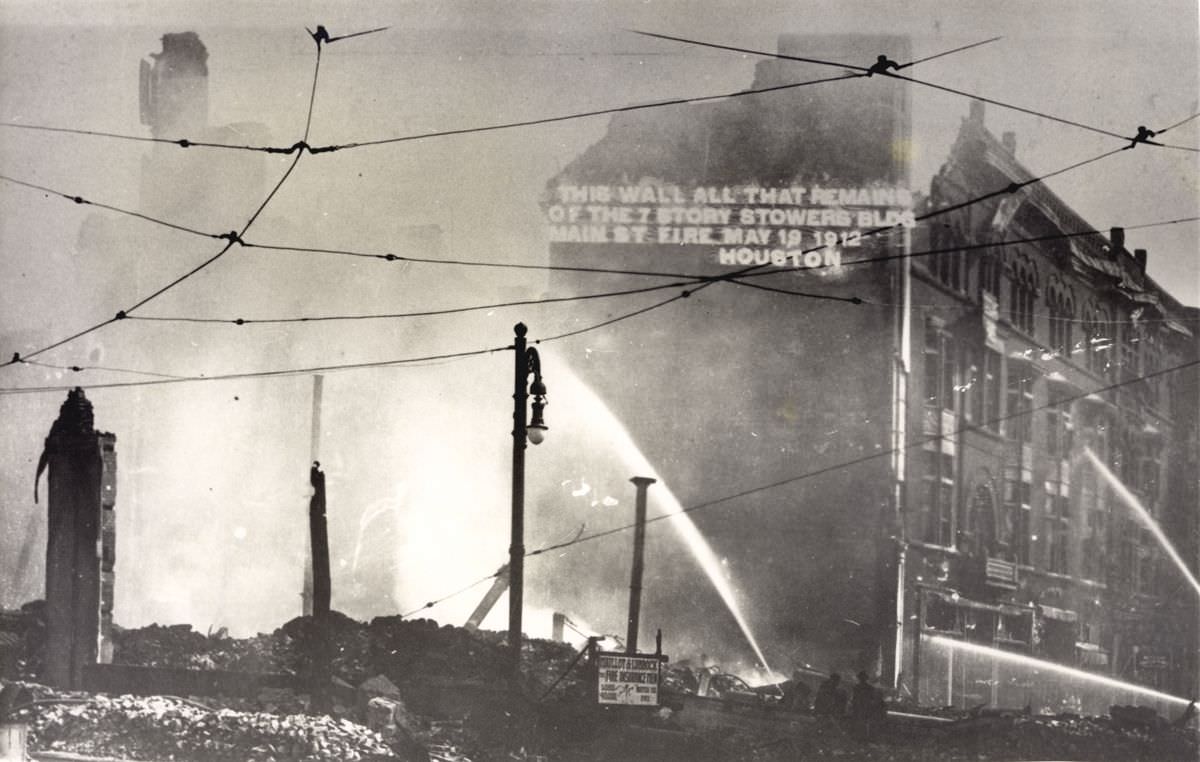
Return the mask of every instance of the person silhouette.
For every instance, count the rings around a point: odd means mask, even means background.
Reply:
[[[876,62],[869,67],[865,75],[869,77],[877,73],[883,75],[887,75],[889,69],[899,70],[901,67],[900,65],[883,54],[879,54],[877,58]]]

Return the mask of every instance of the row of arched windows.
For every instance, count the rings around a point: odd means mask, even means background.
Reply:
[[[1118,323],[1108,308],[1091,299],[1083,310],[1079,309],[1073,288],[1056,273],[1045,288],[1041,288],[1038,268],[1029,253],[981,250],[971,256],[975,262],[979,292],[1001,297],[1007,284],[1007,301],[1002,303],[1002,312],[1014,327],[1034,338],[1043,338],[1051,352],[1085,367],[1094,374],[1116,381],[1145,375],[1161,368],[1162,347],[1154,331],[1147,331],[1137,324],[1136,309]],[[964,294],[969,290],[968,265],[972,260],[960,252],[945,252],[936,255],[928,263],[929,270],[943,285]],[[937,248],[951,248],[961,237],[948,226],[942,226],[935,236]],[[1150,382],[1141,391],[1151,404],[1159,405],[1158,383]],[[1041,337],[1037,335],[1039,313],[1047,315],[1048,335]]]

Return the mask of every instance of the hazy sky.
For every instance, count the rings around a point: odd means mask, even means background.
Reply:
[[[731,92],[750,86],[756,58],[635,36],[630,28],[773,51],[779,33],[897,33],[910,35],[918,58],[997,35],[999,42],[913,68],[914,76],[1125,134],[1174,123],[1200,110],[1195,2],[526,2],[284,3],[8,2],[0,6],[0,121],[147,135],[138,113],[138,66],[166,32],[196,31],[209,49],[209,122],[291,145],[302,132],[313,76],[314,46],[303,27],[324,24],[334,34],[391,25],[388,31],[330,45],[322,59],[309,143],[343,143],[537,118],[670,98]],[[132,625],[154,620],[268,629],[295,613],[306,504],[310,379],[294,378],[91,391],[98,427],[117,432],[120,469],[117,620]],[[334,601],[358,615],[409,609],[496,570],[506,549],[508,356],[502,353],[442,365],[339,373],[328,378],[321,453],[330,475],[335,569],[345,581],[379,515],[389,515],[397,580],[382,597],[348,606],[347,584],[335,585]],[[546,181],[606,132],[608,116],[305,157],[246,237],[254,241],[480,260],[543,263],[547,247],[539,203]],[[0,352],[40,347],[109,317],[216,253],[221,244],[0,182]],[[39,357],[43,361],[193,375],[372,361],[505,346],[518,319],[547,336],[570,324],[569,310],[549,306],[408,321],[245,327],[124,321]],[[235,248],[213,266],[139,310],[145,315],[241,317],[417,310],[537,297],[547,288],[543,274],[415,265]],[[1136,225],[1198,214],[1197,153],[1139,148],[1051,180],[1049,186],[1095,228]],[[124,208],[145,208],[141,174],[160,160],[147,144],[0,128],[0,174]],[[32,505],[33,465],[65,392],[0,396],[0,504],[9,544],[0,548],[0,605],[10,606],[40,594],[40,547],[23,571],[12,543],[45,542],[40,507]],[[239,228],[291,160],[191,149],[209,179],[175,222],[216,232]],[[550,410],[556,443],[531,454],[533,490],[579,492],[578,458],[599,437],[618,450],[619,427],[572,422],[567,399],[588,410],[587,390],[566,384]],[[986,121],[992,132],[1016,131],[1018,157],[1036,176],[1118,146],[1110,137],[989,106]],[[1197,224],[1130,231],[1127,248],[1147,248],[1151,276],[1185,304],[1200,305]],[[913,188],[926,191],[969,107],[962,97],[913,87]],[[134,380],[141,376],[101,371],[74,374],[37,367],[4,367],[0,387]],[[618,452],[590,465],[623,491],[630,461]],[[1200,119],[1169,132],[1169,142],[1200,147]],[[571,532],[574,517],[530,530],[549,540]],[[437,610],[458,622],[479,596]],[[197,180],[185,167],[170,177],[184,187]],[[569,376],[550,353],[546,375]],[[620,311],[652,301],[630,297]]]

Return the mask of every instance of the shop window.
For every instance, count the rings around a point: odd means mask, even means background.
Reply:
[[[960,631],[957,616],[958,608],[954,606],[935,595],[925,596],[924,628],[943,632],[956,633]]]
[[[1041,623],[1042,630],[1041,647],[1042,653],[1052,661],[1062,664],[1073,664],[1076,659],[1077,626],[1075,622],[1049,618],[1042,618]]]
[[[1002,646],[1021,646],[1028,648],[1031,635],[1031,614],[1001,614],[997,619],[996,641]]]
[[[972,642],[992,645],[995,639],[995,626],[996,614],[990,611],[971,608],[962,608],[961,612],[963,620],[963,635],[965,640]]]

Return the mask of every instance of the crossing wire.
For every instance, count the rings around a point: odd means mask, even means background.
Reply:
[[[461,359],[514,349],[512,345],[395,359],[323,365],[299,368],[179,377],[140,381],[118,382],[86,385],[88,389],[111,389],[166,385],[170,384],[272,378],[318,373],[421,364],[436,361]],[[587,327],[540,339],[535,339],[533,343],[546,343],[581,334],[636,317],[685,298],[685,294],[680,294]],[[14,387],[0,388],[0,395],[43,393],[61,391],[74,388],[75,384],[32,387]],[[16,358],[11,363],[22,363],[22,359]]]
[[[754,487],[682,508],[680,512],[646,518],[643,525],[654,524],[706,509],[725,505],[736,500],[892,455],[951,437],[959,437],[966,432],[996,425],[1004,421],[1077,401],[1093,395],[1105,393],[1150,379],[1200,366],[1200,360],[1194,360],[1182,364],[1074,395],[1061,397],[1052,402],[1027,408],[975,425],[965,425],[952,432],[927,436],[900,446],[874,452],[864,456],[799,474],[795,476]],[[634,522],[528,551],[524,554],[526,558],[542,555],[618,534],[638,527]],[[428,609],[485,581],[497,577],[496,573],[477,581],[469,587],[430,602],[409,614]]]
[[[1076,394],[1059,397],[1054,401],[1021,409],[980,424],[964,425],[951,432],[923,437],[900,446],[876,451],[860,457],[733,493],[684,508],[678,513],[660,515],[646,519],[646,524],[655,523],[728,503],[739,499],[868,462],[952,437],[959,437],[964,433],[983,429],[1014,418],[1024,416],[1084,399],[1092,395],[1099,395],[1154,378],[1164,376],[1200,366],[1200,360],[1192,360],[1181,364]],[[636,522],[528,551],[525,556],[535,556],[620,533],[636,527]]]
[[[814,296],[814,294],[779,288],[763,287],[753,283],[745,282],[743,278],[770,276],[783,274],[793,270],[764,270],[760,268],[749,268],[736,274],[721,276],[678,276],[690,278],[690,283],[670,283],[665,286],[651,287],[644,289],[629,289],[629,294],[648,292],[659,289],[674,288],[696,284],[696,289],[688,290],[670,299],[615,319],[558,337],[547,338],[547,341],[596,329],[657,308],[688,297],[698,289],[713,283],[724,281],[781,293],[805,296]],[[1091,229],[1073,233],[1061,233],[1033,236],[1026,238],[986,242],[986,244],[967,244],[944,248],[933,248],[927,251],[902,253],[891,256],[866,258],[844,263],[844,266],[864,264],[936,254],[951,253],[1043,241],[1074,238],[1081,236],[1102,234],[1101,230]],[[184,322],[204,323],[215,322],[240,324],[253,323],[257,321],[237,318],[232,320],[209,318],[161,318],[141,316],[132,316],[144,320],[180,320]],[[1123,228],[1127,230],[1151,228],[1198,221],[1200,217],[1182,217],[1177,219],[1137,224]],[[607,296],[625,295],[625,292],[611,292],[606,294],[599,294],[537,300],[529,300],[528,304],[544,304],[551,302],[601,298]],[[393,317],[415,317],[425,313],[392,313],[375,316],[334,316],[324,319],[363,319]],[[16,394],[21,391],[45,391],[60,390],[54,386],[46,386],[46,388],[16,388],[0,389],[0,394]],[[257,320],[258,323],[285,322],[304,322],[320,318],[281,318],[283,319]],[[427,311],[427,313],[447,313],[480,310],[489,306],[474,306],[442,311]],[[179,380],[187,380],[222,379],[227,377],[179,377]],[[852,304],[866,304],[863,299],[853,298],[839,298]],[[517,301],[490,307],[515,306],[525,304]],[[280,374],[311,372],[307,367],[302,370],[284,371]],[[943,210],[937,210],[924,218],[938,214],[942,214]],[[102,385],[97,388],[113,388],[113,385]],[[891,228],[878,228],[877,232]],[[389,365],[392,361],[384,361],[384,365]],[[957,205],[952,209],[958,209],[962,205]],[[148,371],[132,371],[136,372],[151,373]],[[398,365],[405,361],[396,361]],[[984,198],[992,195],[986,193]],[[1072,165],[1079,166],[1080,162]]]
[[[998,107],[1042,118],[1122,140],[1132,140],[1130,136],[1123,135],[1113,131],[1020,106],[931,82],[885,71],[882,75],[987,103]],[[714,43],[681,37],[635,30],[628,30],[643,36],[710,48],[739,52],[762,56],[867,72],[870,68],[824,60]],[[1191,151],[1200,151],[1191,147],[1159,144],[1163,147]],[[1191,120],[1194,116],[1172,125],[1169,129]]]
[[[705,278],[694,287],[666,300],[602,323],[546,339],[548,341],[575,335],[600,328],[659,308],[684,298],[717,282],[727,281],[746,286],[752,285],[738,280],[750,276],[757,272],[763,274],[765,264],[748,267],[727,275]],[[1024,187],[1032,184],[1103,159],[1118,153],[1124,149],[1115,149],[1041,176],[1032,178],[1019,183],[1015,182],[1010,183],[1003,189],[995,190],[954,205],[937,209],[915,218],[914,221],[921,221],[952,212],[1000,195],[1014,193]],[[0,393],[13,393],[55,390],[59,387],[14,387],[6,389],[0,389]],[[117,319],[113,318],[101,324],[29,355],[31,356],[63,344]],[[900,226],[885,226],[863,232],[863,237],[879,235],[896,229]],[[181,379],[170,379],[175,382],[197,380],[216,377],[186,377]],[[310,370],[298,370],[296,371],[280,371],[278,375],[287,375],[298,372],[314,372]],[[1179,222],[1189,221],[1194,218],[1167,221],[1161,224],[1175,224]],[[828,247],[818,246],[800,253],[808,253],[821,250]],[[10,365],[20,361],[19,355],[14,355],[13,359],[5,364]],[[861,300],[855,302],[856,297],[842,299],[854,303],[862,303]],[[228,378],[244,377],[237,374],[226,374]],[[92,388],[113,388],[112,384]],[[297,154],[292,166],[299,160],[301,154]],[[383,365],[398,364],[390,361],[384,361]],[[130,382],[122,386],[137,385],[138,382]],[[807,293],[792,292],[798,295],[811,296]],[[119,318],[125,317],[122,312],[117,314]],[[1068,237],[1067,233],[1055,237]],[[981,244],[970,248],[983,248]],[[168,381],[163,382],[141,382],[144,383],[163,383]],[[225,250],[233,244],[231,240]],[[771,273],[784,271],[765,271]],[[1150,225],[1136,226],[1134,227],[1146,227]],[[483,353],[491,350],[479,350]]]
[[[48,346],[43,347],[28,355],[32,357],[69,342],[127,316],[128,312],[140,306],[198,272],[224,255],[235,242],[241,242],[241,234],[230,233],[219,237],[229,237],[225,247],[213,257],[138,303],[132,308],[118,312],[116,316],[101,322]],[[1125,149],[1123,148],[1110,151],[1073,164],[1045,175],[1020,182],[1009,183],[1006,187],[962,202],[958,204],[936,210],[916,218],[917,222],[960,209],[1000,195],[1014,193],[1021,188],[1050,178],[1108,157]],[[731,281],[759,270],[763,269],[766,265],[756,265],[724,276],[716,280],[712,279],[700,284],[692,291],[683,293],[657,305],[663,306],[723,280]],[[242,234],[248,229],[295,167],[304,151],[298,151],[289,169],[251,219],[243,228]],[[901,226],[896,225],[877,228],[864,232],[863,238],[888,232]],[[14,355],[13,359],[0,365],[0,367],[14,364],[19,361],[19,355]],[[801,253],[807,253],[828,248],[822,245]],[[314,75],[319,72],[319,58],[320,46],[318,42],[318,67]],[[212,235],[189,230],[191,232],[207,236]],[[310,118],[313,101],[310,100]],[[642,314],[645,310],[641,310],[634,314]],[[315,81],[313,92],[315,101]],[[583,330],[593,330],[591,327]],[[393,255],[385,255],[389,258]]]
[[[127,317],[130,313],[192,277],[223,257],[241,238],[255,222],[293,172],[305,152],[298,147],[305,145],[302,140],[297,146],[293,160],[282,176],[240,230],[216,236],[169,223],[138,213],[103,205],[107,208],[198,235],[226,239],[225,245],[215,254],[127,308],[117,312],[115,316],[102,321],[27,354],[29,358],[34,357],[82,337]],[[318,40],[317,49],[317,66],[314,70],[312,92],[306,122],[305,136],[307,136],[307,125],[311,123],[312,110],[315,100],[321,46]],[[18,353],[9,360],[0,364],[0,368],[20,363],[22,358]],[[77,196],[69,197],[76,203],[91,203]],[[39,188],[44,191],[64,195],[57,192]],[[24,185],[31,184],[18,182]]]
[[[243,240],[241,244],[244,248],[334,255],[421,264],[560,272],[611,275],[624,275],[699,280],[721,280],[731,276],[669,271],[559,265],[547,265],[477,260],[428,258],[337,248],[324,248],[261,244]],[[1071,233],[1057,233],[1025,238],[1001,240],[989,243],[963,245],[956,248],[939,248],[842,262],[843,267],[900,259],[920,257],[961,250],[1098,235],[1104,235],[1107,231],[1090,229]],[[1188,217],[1124,226],[1124,230],[1136,230],[1197,221],[1200,217]],[[793,268],[783,268],[741,277],[759,277],[799,271]],[[808,251],[819,251],[826,247]]]
[[[0,127],[112,138],[143,142],[165,143],[186,148],[191,147],[221,148],[277,154],[290,154],[302,147],[316,155],[370,146],[409,142],[461,135],[497,131],[569,121],[599,116],[764,94],[865,76],[860,74],[847,74],[760,88],[755,88],[711,95],[673,98],[645,103],[603,108],[497,124],[451,129],[358,142],[319,146],[295,145],[287,147],[236,145],[181,139],[177,140],[120,134],[99,131],[4,122],[0,122]]]

